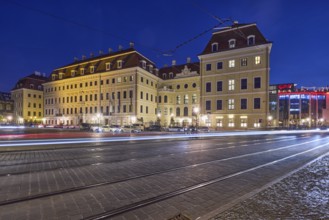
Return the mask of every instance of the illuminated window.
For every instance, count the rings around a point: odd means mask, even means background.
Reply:
[[[93,67],[95,66],[90,66],[90,73],[94,73],[95,68]]]
[[[228,90],[233,91],[235,88],[235,80],[232,79],[228,81]]]
[[[228,102],[228,109],[230,110],[234,110],[235,105],[234,104],[234,99],[229,99]]]
[[[176,98],[176,104],[181,104],[181,98],[179,94]]]
[[[229,68],[231,68],[235,67],[235,60],[229,60]]]
[[[71,71],[71,76],[74,77],[76,73],[76,71],[74,70]]]
[[[188,95],[186,95],[188,94],[184,95],[184,104],[188,104]]]
[[[198,95],[194,94],[192,96],[192,104],[196,104],[197,102],[197,96]]]
[[[259,56],[255,56],[255,64],[257,65],[261,63],[261,57]]]
[[[234,118],[229,118],[228,127],[234,127],[235,126],[234,122]]]
[[[84,75],[85,71],[85,69],[84,68],[80,68],[80,75]]]
[[[216,119],[216,126],[219,127],[223,127],[223,120],[221,119]]]
[[[229,48],[235,48],[236,44],[236,40],[235,39],[231,39],[230,41],[229,39]]]
[[[242,118],[241,120],[240,118],[240,126],[243,127],[247,127],[247,119],[246,118]]]
[[[121,83],[122,82],[122,78],[120,77],[118,77],[117,80],[118,83]]]

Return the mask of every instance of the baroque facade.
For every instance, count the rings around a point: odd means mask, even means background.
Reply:
[[[56,69],[51,73],[48,82],[44,83],[44,105],[45,123],[55,125],[77,125],[83,123],[127,125],[133,123],[141,123],[146,127],[152,124],[159,123],[163,126],[205,125],[216,129],[227,128],[252,128],[265,127],[267,122],[269,99],[269,57],[272,43],[266,40],[255,24],[235,24],[214,33],[203,51],[199,56],[200,62],[192,63],[189,58],[185,64],[176,65],[175,60],[170,67],[157,68],[154,62],[142,55],[132,47],[128,49],[83,59]]]
[[[13,104],[14,104],[13,100],[11,98],[11,94],[9,93],[4,92],[0,92],[0,124],[11,124],[13,119],[13,114],[14,108]]]

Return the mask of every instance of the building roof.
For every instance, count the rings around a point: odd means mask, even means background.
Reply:
[[[200,66],[199,62],[195,62],[193,63],[187,63],[178,65],[174,65],[166,67],[161,68],[159,71],[159,77],[162,79],[169,79],[176,78],[176,76],[185,75],[186,77],[191,76],[196,76],[194,75],[196,74],[192,75],[188,73],[196,72],[198,75],[200,72]],[[171,77],[168,75],[172,73],[173,74],[172,77]]]
[[[10,102],[14,100],[11,100],[11,94],[6,92],[0,92],[0,101],[5,102]]]
[[[272,43],[266,39],[262,34],[255,23],[251,24],[238,24],[236,23],[232,25],[232,26],[221,29],[220,31],[214,32],[210,40],[206,46],[201,54],[201,55],[219,52],[238,49],[252,46],[265,44]],[[248,36],[253,36],[251,35],[255,36],[255,44],[251,45],[248,45]],[[237,41],[236,42],[234,48],[230,48],[229,45],[229,40],[234,39]],[[212,49],[212,44],[214,43],[218,43],[218,51],[213,52]]]
[[[154,74],[156,68],[154,63],[144,56],[139,53],[133,48],[128,48],[130,49],[123,50],[113,53],[103,54],[99,56],[81,60],[72,63],[56,69],[52,72],[49,78],[49,81],[59,80],[64,79],[81,76],[83,75],[87,75],[109,71],[119,70],[134,67],[139,67],[143,68],[153,74]],[[106,64],[110,64],[110,70],[106,70]],[[119,61],[122,61],[122,65],[123,66],[119,67]],[[93,73],[90,68],[90,67],[95,67]],[[84,69],[84,73],[81,75],[81,69]],[[72,71],[76,71],[73,77],[72,75]],[[59,74],[63,74],[60,79]],[[52,77],[55,76],[55,79]]]
[[[47,82],[48,78],[42,75],[38,72],[36,72],[32,74],[21,79],[19,79],[15,86],[12,90],[22,89],[23,88],[27,89],[38,90],[43,91],[43,83]]]

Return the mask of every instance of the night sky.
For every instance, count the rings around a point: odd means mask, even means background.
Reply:
[[[73,62],[75,57],[81,58],[83,54],[90,58],[90,53],[98,54],[100,50],[106,53],[110,47],[117,52],[119,44],[128,49],[130,40],[135,42],[135,48],[157,64],[158,69],[174,60],[179,64],[185,63],[187,57],[191,57],[193,61],[198,61],[197,55],[201,53],[211,36],[211,31],[194,40],[189,40],[219,24],[218,18],[231,19],[219,27],[230,26],[235,19],[241,23],[256,23],[266,38],[273,42],[271,57],[270,84],[295,82],[300,86],[329,86],[328,68],[329,58],[329,17],[327,1],[321,0],[308,1],[286,0],[232,0],[228,1],[216,0],[150,0],[128,1],[92,0],[0,0],[0,58],[1,62],[0,69],[1,78],[0,85],[0,91],[9,92],[14,86],[18,79],[37,71],[49,75],[53,69]]]

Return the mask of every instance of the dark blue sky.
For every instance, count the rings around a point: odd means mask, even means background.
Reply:
[[[89,57],[90,53],[98,54],[99,49],[105,52],[111,47],[115,52],[120,44],[126,49],[131,41],[135,42],[135,48],[156,63],[159,68],[175,59],[178,64],[186,62],[186,57],[190,56],[193,61],[197,61],[197,55],[201,53],[211,36],[211,32],[181,47],[171,56],[163,56],[161,51],[168,51],[219,23],[209,13],[222,18],[230,18],[241,23],[256,23],[267,39],[273,42],[271,57],[270,84],[292,82],[302,86],[324,86],[329,85],[328,69],[329,57],[329,24],[328,2],[323,0],[305,1],[289,0],[232,0],[228,1],[216,0],[169,0],[155,1],[151,0],[127,1],[92,0],[0,0],[0,47],[1,73],[0,91],[10,91],[18,79],[38,70],[48,76],[53,69],[71,63],[76,56],[80,59],[83,54]],[[223,26],[232,24],[228,22]]]

